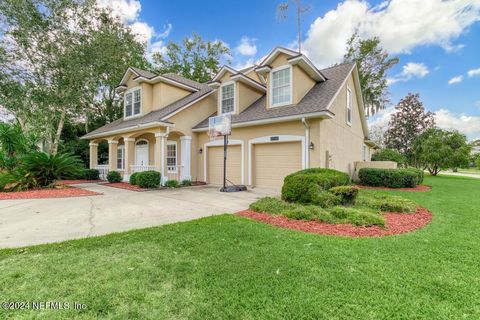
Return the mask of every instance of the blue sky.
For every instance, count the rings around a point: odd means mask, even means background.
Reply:
[[[461,130],[471,139],[480,137],[480,0],[407,0],[373,1],[350,0],[340,1],[323,1],[303,0],[311,9],[303,16],[302,26],[304,51],[317,66],[323,67],[339,61],[343,54],[345,39],[357,28],[363,37],[379,36],[384,47],[401,61],[389,74],[393,104],[409,92],[419,92],[427,110],[436,111],[439,126]],[[151,51],[161,50],[168,41],[179,41],[194,32],[209,40],[222,40],[232,49],[232,65],[239,67],[259,60],[277,45],[295,47],[296,29],[293,10],[289,10],[287,20],[281,21],[277,18],[276,7],[281,1],[273,0],[213,1],[104,0],[97,0],[112,7],[123,17],[124,21],[149,42]],[[391,109],[370,121],[378,126],[387,123]]]

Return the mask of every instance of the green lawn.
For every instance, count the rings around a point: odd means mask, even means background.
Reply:
[[[471,174],[480,175],[480,169],[476,168],[470,168],[466,169],[464,168],[462,169],[458,169],[459,174],[460,173],[464,173]]]
[[[411,199],[429,208],[434,214],[433,223],[423,229],[409,234],[379,238],[364,238],[356,239],[314,235],[277,228],[230,215],[217,216],[190,222],[59,244],[0,251],[0,301],[53,301],[78,302],[88,305],[85,311],[9,311],[5,316],[15,318],[43,318],[54,319],[78,317],[84,319],[106,318],[123,319],[351,319],[480,319],[480,180],[444,176],[426,179],[425,183],[433,186],[433,190],[426,193],[392,192]]]

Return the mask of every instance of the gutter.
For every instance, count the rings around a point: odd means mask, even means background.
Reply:
[[[173,123],[160,121],[156,121],[154,122],[150,122],[146,124],[140,124],[120,129],[108,131],[96,134],[90,135],[86,134],[79,139],[83,139],[87,140],[104,137],[109,136],[113,134],[118,134],[122,133],[129,132],[136,129],[146,129],[154,127],[163,126],[168,128],[176,126]]]
[[[310,147],[310,126],[306,118],[304,116],[301,120],[301,121],[305,128],[305,151],[304,149],[305,157],[305,167],[307,170],[310,166],[310,161],[309,156],[310,150],[309,145]]]

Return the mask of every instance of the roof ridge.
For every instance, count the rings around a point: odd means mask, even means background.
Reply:
[[[355,63],[356,62],[341,62],[343,63],[336,64],[329,67],[328,67],[321,69],[317,69],[321,72],[322,71],[331,69],[339,67],[346,65],[351,65]]]

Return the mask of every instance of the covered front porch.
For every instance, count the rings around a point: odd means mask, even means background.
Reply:
[[[94,139],[90,141],[90,168],[99,170],[101,179],[105,179],[109,171],[117,171],[121,173],[124,181],[128,181],[132,173],[153,170],[161,172],[162,184],[169,180],[191,180],[191,136],[188,136],[178,131],[170,131],[169,127],[161,129],[155,129],[132,132],[113,136]],[[99,144],[105,140],[108,144],[108,160],[106,164],[99,164]]]

